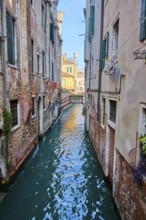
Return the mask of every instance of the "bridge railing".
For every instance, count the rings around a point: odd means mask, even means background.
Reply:
[[[69,96],[68,96],[62,99],[61,102],[61,110],[67,106],[67,105],[74,104],[84,104],[84,96],[80,95],[82,96],[75,96],[71,95]]]

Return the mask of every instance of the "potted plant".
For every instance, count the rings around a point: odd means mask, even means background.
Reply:
[[[146,156],[146,136],[144,136],[140,137],[139,141],[140,139],[140,144],[142,152],[142,155],[145,156]]]

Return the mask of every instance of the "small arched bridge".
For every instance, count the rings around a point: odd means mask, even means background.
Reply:
[[[61,110],[62,110],[67,106],[71,104],[84,104],[84,96],[83,95],[79,95],[75,96],[73,95],[69,95],[71,96],[68,96],[62,99],[61,102]]]

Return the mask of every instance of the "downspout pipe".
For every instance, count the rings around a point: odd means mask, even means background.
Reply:
[[[4,108],[6,108],[6,64],[5,53],[6,55],[5,50],[5,36],[4,32],[5,34],[4,28],[4,24],[5,12],[4,8],[5,10],[4,4],[4,0],[2,0],[1,3],[1,22],[2,38],[2,65],[3,81],[3,89],[4,95],[3,93],[4,101]]]
[[[98,93],[97,108],[97,120],[100,121],[100,113],[101,115],[100,110],[100,100],[101,88],[102,74],[102,70],[100,69],[100,65],[99,67],[99,71],[98,86]],[[103,38],[103,30],[104,16],[104,0],[101,0],[101,19],[100,34],[100,44]]]

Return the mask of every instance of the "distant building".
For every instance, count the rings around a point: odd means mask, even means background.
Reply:
[[[76,93],[77,91],[77,81],[78,65],[78,54],[76,53],[74,53],[74,57],[72,58],[68,58],[66,54],[63,54],[62,57],[62,69],[61,82],[61,86],[64,92],[65,90],[68,91],[70,93]]]
[[[79,94],[84,95],[85,89],[85,74],[84,70],[79,70],[77,76],[77,91],[76,89],[77,94]]]

